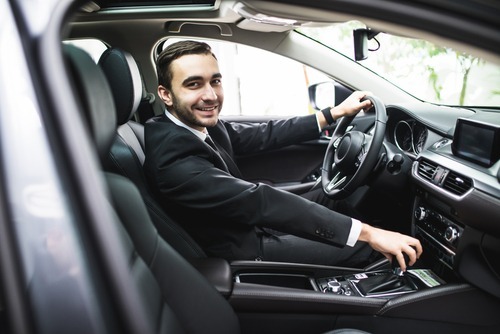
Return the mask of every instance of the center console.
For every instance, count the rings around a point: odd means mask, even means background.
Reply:
[[[298,289],[321,292],[327,294],[358,297],[375,298],[382,298],[386,299],[410,293],[444,284],[445,282],[430,270],[426,269],[410,269],[403,273],[398,268],[393,266],[393,268],[380,269],[355,272],[349,271],[344,273],[329,275],[320,274],[316,277],[313,275],[287,273],[271,273],[264,270],[261,272],[240,272],[235,275],[235,283],[247,283]],[[378,266],[384,267],[388,267],[388,261],[381,261]]]
[[[373,298],[391,298],[444,284],[445,282],[431,271],[424,269],[411,269],[404,273],[400,272],[398,273],[391,270],[380,270],[318,279],[316,281],[319,291],[349,296],[353,295],[362,297]]]
[[[305,332],[320,333],[336,328],[361,328],[366,323],[366,330],[377,327],[383,332],[390,333],[396,324],[406,326],[405,332],[409,334],[420,333],[426,328],[442,326],[450,333],[469,333],[471,328],[494,328],[497,324],[497,311],[500,306],[500,301],[466,282],[445,279],[423,263],[421,257],[416,264],[403,273],[386,259],[381,260],[365,268],[351,268],[292,263],[257,261],[236,261],[229,263],[220,259],[199,259],[193,262],[195,266],[232,306],[244,328],[250,329],[248,333],[269,333],[274,328],[284,328],[286,333],[301,333]]]

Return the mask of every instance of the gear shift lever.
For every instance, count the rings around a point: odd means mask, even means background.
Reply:
[[[393,256],[391,266],[392,266],[392,270],[395,275],[402,276],[404,275],[404,273],[401,269],[398,261],[397,260],[396,256]],[[406,268],[410,267],[409,266],[409,256],[405,253],[403,252],[404,261],[406,265]]]
[[[360,280],[356,285],[362,295],[391,294],[413,291],[417,288],[409,276],[404,274],[395,256],[394,255],[391,264],[392,270],[384,273],[376,274],[370,277]],[[403,252],[403,255],[406,266],[408,268],[410,260],[408,255]]]

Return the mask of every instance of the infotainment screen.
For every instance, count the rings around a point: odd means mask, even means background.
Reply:
[[[454,155],[488,167],[495,163],[500,157],[500,126],[491,124],[488,124],[468,119],[458,118],[453,139],[452,150]]]

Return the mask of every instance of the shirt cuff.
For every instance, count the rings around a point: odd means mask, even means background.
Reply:
[[[316,116],[316,120],[318,128],[318,132],[321,133],[322,131],[322,129],[320,125],[320,120],[318,114],[320,113],[316,113],[315,116]]]
[[[352,222],[351,230],[350,231],[346,245],[352,247],[355,245],[358,239],[361,232],[362,227],[362,223],[358,220],[351,218]]]

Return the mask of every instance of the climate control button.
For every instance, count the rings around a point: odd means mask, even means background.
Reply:
[[[445,231],[444,236],[447,241],[451,243],[455,241],[459,236],[459,232],[458,231],[455,227],[451,226],[448,226]]]

